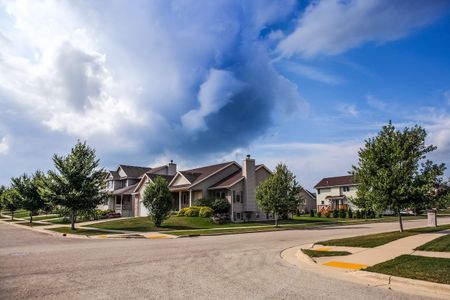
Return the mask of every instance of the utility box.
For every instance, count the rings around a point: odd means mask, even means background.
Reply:
[[[427,226],[430,227],[437,227],[437,216],[436,209],[431,209],[427,211]]]

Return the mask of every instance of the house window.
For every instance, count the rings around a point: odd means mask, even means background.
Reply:
[[[121,203],[121,198],[120,197],[116,197],[116,204],[120,205]]]
[[[241,213],[236,213],[236,219],[239,219],[237,220],[241,219]]]
[[[341,189],[343,189],[343,192],[349,192],[350,191],[350,187],[349,186],[345,186]]]
[[[256,219],[259,219],[259,213],[256,213],[255,216]]]
[[[218,193],[217,191],[215,195],[216,199],[225,199],[226,197],[226,192],[224,191],[219,191]]]
[[[321,204],[324,205],[324,201],[321,201]]]
[[[320,194],[320,189],[319,190],[318,188],[317,193]]]
[[[238,194],[236,196],[236,202],[241,202],[241,196],[242,195]]]

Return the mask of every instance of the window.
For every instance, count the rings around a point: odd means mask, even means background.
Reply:
[[[344,186],[343,188],[342,186],[343,192],[349,192],[350,191],[350,187],[348,186]]]
[[[238,194],[236,196],[236,202],[241,202],[241,196],[242,195]]]
[[[241,213],[236,213],[236,219],[239,219],[237,220],[241,219]]]
[[[256,213],[255,216],[256,219],[259,219],[259,213]]]
[[[320,189],[319,190],[318,188],[317,193],[320,194]]]
[[[324,205],[324,201],[321,201],[321,204]]]
[[[225,199],[226,197],[226,192],[224,191],[219,191],[215,193],[215,195],[216,199]]]
[[[121,204],[121,198],[120,197],[116,197],[116,202],[115,203],[119,205]]]

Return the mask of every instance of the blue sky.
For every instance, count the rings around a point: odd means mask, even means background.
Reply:
[[[273,167],[283,161],[294,171],[303,186],[310,188],[323,177],[345,175],[357,158],[357,152],[365,139],[375,134],[381,126],[391,120],[400,128],[420,124],[429,132],[427,141],[439,147],[430,158],[450,165],[450,6],[448,1],[374,1],[198,1],[0,1],[0,184],[8,184],[9,178],[27,172],[52,168],[51,156],[68,152],[77,139],[85,140],[96,149],[104,167],[113,168],[120,163],[152,166],[167,163],[171,158],[182,168],[230,160],[240,161],[249,153],[260,163]]]

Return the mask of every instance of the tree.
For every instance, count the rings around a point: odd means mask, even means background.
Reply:
[[[2,198],[3,193],[7,190],[6,189],[3,185],[0,185],[0,212],[3,208],[3,205],[1,200]]]
[[[14,212],[21,208],[21,199],[19,194],[16,189],[12,188],[8,188],[2,193],[1,197],[2,207],[3,207],[10,211],[11,215],[11,220],[14,220]]]
[[[400,231],[403,231],[401,211],[406,208],[414,207],[420,204],[428,204],[423,202],[430,200],[425,195],[432,188],[438,177],[442,175],[445,168],[444,164],[437,165],[429,160],[425,160],[427,153],[434,151],[436,147],[431,145],[425,146],[426,131],[417,125],[411,128],[406,127],[403,131],[396,130],[390,121],[376,136],[365,141],[365,147],[359,150],[359,161],[357,166],[353,166],[352,172],[359,184],[356,198],[353,202],[360,207],[369,210],[382,211],[389,208],[395,211],[398,216]]]
[[[45,175],[41,171],[37,171],[30,177],[25,174],[17,178],[12,178],[12,185],[17,191],[21,197],[22,207],[30,212],[30,223],[32,223],[33,216],[37,211],[46,207],[46,202],[38,191],[44,179]]]
[[[55,165],[56,171],[49,171],[47,179],[43,181],[43,186],[39,190],[44,199],[48,199],[56,205],[60,205],[68,209],[71,215],[71,229],[75,230],[76,217],[79,212],[87,212],[93,210],[106,199],[107,195],[103,190],[105,186],[104,177],[104,170],[99,168],[99,161],[96,157],[95,150],[89,147],[86,143],[78,141],[76,145],[71,149],[71,153],[66,156],[53,155],[53,160]]]
[[[152,219],[156,227],[160,227],[163,221],[169,217],[172,207],[172,197],[168,186],[168,182],[162,177],[159,176],[154,179],[152,183],[148,184],[144,191],[144,195],[143,202],[144,206],[148,209],[149,215]]]
[[[256,199],[259,207],[261,207],[264,211],[273,213],[275,218],[275,226],[278,226],[278,218],[280,215],[287,214],[297,208],[297,195],[298,191],[297,187],[297,183],[295,179],[295,175],[290,171],[285,164],[280,163],[276,167],[275,172],[259,185],[256,191]]]

